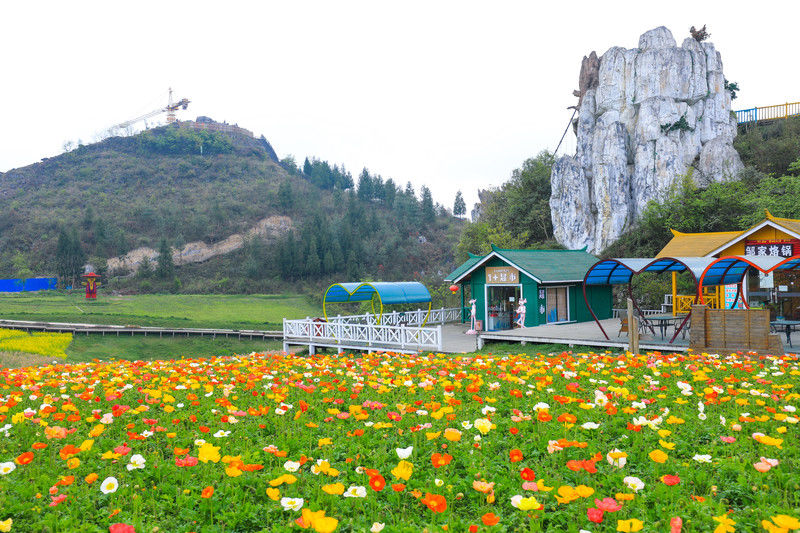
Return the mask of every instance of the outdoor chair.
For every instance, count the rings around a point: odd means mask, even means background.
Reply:
[[[655,336],[655,331],[652,323],[637,311],[634,312],[637,319],[639,327],[639,332],[641,333],[649,330],[652,335]]]
[[[620,328],[618,334],[618,338],[623,332],[628,333],[629,331],[628,324],[628,320],[627,317],[621,316],[619,317],[620,321]]]

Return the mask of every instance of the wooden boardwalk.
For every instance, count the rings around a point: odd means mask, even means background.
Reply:
[[[161,337],[166,336],[210,336],[214,339],[218,336],[252,339],[281,339],[283,335],[282,331],[243,330],[208,328],[173,328],[127,325],[105,325],[81,323],[67,323],[9,320],[0,320],[0,328],[15,329],[29,331],[69,332],[73,334],[128,335],[157,335]]]

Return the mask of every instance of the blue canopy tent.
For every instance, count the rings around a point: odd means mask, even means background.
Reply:
[[[742,284],[749,269],[753,268],[765,274],[775,271],[795,271],[800,270],[800,256],[794,256],[787,258],[772,256],[726,256],[714,260],[706,267],[699,279],[700,302],[703,303],[702,294],[702,287],[705,286],[737,284],[737,294],[731,308],[734,308],[742,292]],[[749,307],[745,300],[745,306]]]
[[[368,282],[364,283],[335,283],[328,288],[325,294],[323,302],[323,313],[327,321],[327,303],[344,303],[368,301],[372,301],[372,312],[378,316],[377,321],[380,325],[384,305],[416,303],[428,303],[428,313],[430,313],[431,305],[431,297],[429,291],[421,282]],[[375,308],[375,295],[380,303],[378,313]]]
[[[660,273],[667,272],[689,272],[695,282],[695,287],[699,292],[699,279],[710,264],[715,261],[715,258],[697,257],[685,257],[681,258],[664,257],[655,259],[643,258],[623,258],[605,259],[598,262],[588,270],[584,278],[583,291],[587,307],[607,340],[610,339],[597,318],[586,296],[586,285],[628,285],[628,292],[637,310],[641,313],[632,292],[631,281],[634,275],[644,272]],[[691,313],[689,313],[671,339],[669,343],[673,343],[678,334],[688,321]]]

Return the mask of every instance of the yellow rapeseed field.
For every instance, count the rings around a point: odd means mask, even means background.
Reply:
[[[42,332],[28,333],[24,331],[9,329],[0,329],[0,352],[20,352],[32,354],[37,354],[50,357],[55,357],[66,358],[65,350],[72,341],[72,333],[56,333]]]

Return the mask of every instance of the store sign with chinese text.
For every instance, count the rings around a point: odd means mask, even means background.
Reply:
[[[763,256],[786,257],[790,257],[796,254],[800,254],[800,241],[796,240],[768,241],[755,241],[747,240],[745,243],[745,256]]]
[[[486,283],[493,284],[515,284],[519,283],[519,273],[518,269],[511,267],[486,267]]]

